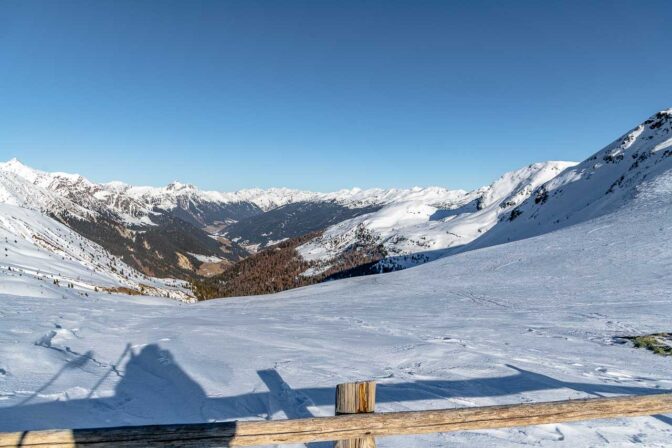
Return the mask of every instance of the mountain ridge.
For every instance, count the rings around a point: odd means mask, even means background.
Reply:
[[[357,232],[379,241],[386,249],[388,256],[368,268],[371,273],[400,269],[424,263],[444,256],[540,235],[599,216],[621,206],[637,194],[639,186],[645,181],[672,169],[672,109],[665,109],[656,113],[580,163],[559,162],[556,167],[546,166],[561,171],[547,176],[542,175],[516,192],[511,189],[511,198],[502,197],[497,207],[490,207],[498,201],[488,202],[486,187],[474,191],[461,200],[456,202],[443,211],[427,208],[427,204],[421,204],[424,209],[416,212],[417,222],[406,222],[408,213],[395,216],[395,210],[385,207],[375,213],[344,221],[325,230],[322,236],[299,247],[298,252],[303,258],[327,266],[349,248],[355,246]],[[489,207],[493,213],[483,219]]]
[[[356,187],[328,192],[319,192],[282,187],[241,189],[234,191],[201,190],[194,185],[173,181],[162,187],[133,185],[120,181],[98,183],[91,181],[83,175],[57,171],[51,172],[34,169],[22,163],[18,158],[15,157],[6,162],[0,162],[0,171],[11,172],[37,185],[54,190],[67,186],[73,187],[80,186],[90,189],[95,188],[95,196],[102,201],[110,195],[123,193],[136,200],[145,200],[158,208],[169,209],[175,207],[175,198],[182,197],[195,198],[225,204],[248,202],[253,204],[264,212],[291,203],[317,201],[331,201],[355,208],[392,202],[424,191],[453,191],[466,192],[466,190],[452,189],[436,186],[404,188],[377,188],[363,189]]]
[[[30,208],[57,219],[147,275],[197,280],[211,276],[214,283],[203,283],[201,290],[222,291],[217,282],[236,284],[236,288],[224,288],[227,294],[243,295],[249,292],[235,273],[251,278],[269,278],[268,291],[325,280],[407,268],[449,255],[547,233],[615,210],[636,195],[644,182],[672,169],[672,108],[658,112],[580,163],[555,161],[532,164],[507,173],[486,186],[470,191],[433,187],[402,189],[351,189],[322,194],[286,188],[240,190],[236,192],[203,191],[192,185],[174,181],[164,187],[139,187],[117,182],[98,184],[76,174],[44,172],[27,167],[15,159],[0,164],[0,202]],[[241,260],[252,257],[248,262],[233,269]],[[268,250],[281,251],[269,255]]]

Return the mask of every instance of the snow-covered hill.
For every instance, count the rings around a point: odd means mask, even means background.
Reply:
[[[510,215],[473,247],[479,247],[524,238],[549,232],[599,216],[622,207],[633,199],[643,182],[653,179],[672,170],[672,108],[654,115],[583,162],[565,171],[544,184],[535,192],[534,197],[512,210]]]
[[[364,239],[370,239],[383,246],[389,257],[384,263],[400,267],[425,262],[440,256],[447,249],[467,244],[491,229],[498,221],[500,216],[509,214],[511,210],[526,200],[536,188],[556,176],[566,168],[573,166],[573,162],[545,162],[531,165],[504,175],[490,185],[470,192],[460,190],[420,189],[408,193],[377,211],[342,222],[331,227],[321,236],[299,248],[299,252],[304,259],[327,265]]]
[[[0,295],[0,431],[56,427],[82,427],[332,415],[334,385],[348,380],[378,379],[377,411],[424,409],[560,400],[573,398],[653,393],[672,389],[669,359],[623,344],[619,336],[669,331],[672,303],[672,172],[668,171],[633,188],[633,196],[619,208],[601,216],[536,237],[454,255],[405,271],[326,283],[269,296],[208,301],[190,305],[148,298],[123,298],[92,292],[85,298],[63,287],[64,298],[43,299],[29,276],[16,286],[14,296]],[[379,447],[577,447],[597,446],[667,448],[672,438],[672,415],[545,425],[512,429],[378,439]]]
[[[189,301],[194,297],[182,282],[150,278],[136,271],[98,245],[83,237],[57,221],[34,210],[6,204],[0,204],[0,290],[0,294],[19,295],[30,295],[47,299],[61,298],[73,294],[84,296],[97,291],[155,295]]]
[[[553,231],[609,212],[621,207],[633,198],[636,190],[645,181],[672,170],[672,108],[654,115],[603,149],[579,164],[567,162],[550,162],[534,165],[506,174],[488,187],[447,199],[442,207],[433,197],[392,203],[373,213],[357,217],[332,226],[322,236],[299,247],[299,252],[304,259],[317,262],[326,268],[364,238],[384,247],[388,256],[370,270],[398,269],[429,261],[449,254],[516,240]],[[310,273],[319,273],[321,269],[311,269]]]

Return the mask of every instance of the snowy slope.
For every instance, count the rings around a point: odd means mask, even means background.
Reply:
[[[473,247],[482,247],[553,231],[616,210],[631,201],[642,182],[656,177],[672,169],[672,108],[657,113],[583,162],[565,171],[540,187],[533,197],[518,207],[491,232],[476,243]]]
[[[21,296],[0,296],[0,430],[182,422],[252,418],[281,418],[332,414],[334,384],[373,377],[379,381],[379,411],[456,407],[646,393],[672,389],[671,360],[615,342],[614,337],[671,330],[672,290],[672,173],[668,172],[637,187],[638,195],[614,212],[537,237],[455,255],[400,272],[326,283],[270,296],[219,300],[189,305],[143,298],[125,299],[92,293],[88,299],[65,291],[66,299],[45,299],[34,293],[29,279]],[[672,415],[412,437],[379,439],[380,447],[576,447],[580,446],[667,447],[672,439]]]
[[[639,184],[672,169],[672,108],[657,113],[581,163],[555,162],[534,165],[506,174],[489,186],[446,201],[444,208],[425,199],[393,203],[376,212],[336,224],[325,231],[324,235],[299,247],[299,253],[303,258],[327,266],[356,244],[362,235],[383,245],[389,257],[378,264],[380,268],[395,269],[407,267],[453,253],[480,248],[546,233],[596,217],[617,209],[632,200]]]
[[[182,282],[155,279],[142,275],[96,244],[88,240],[57,221],[36,211],[0,203],[0,294],[31,295],[48,299],[60,298],[65,294],[64,289],[69,288],[73,293],[81,295],[92,293],[96,290],[118,290],[122,288],[137,291],[144,290],[145,293],[185,300],[192,299],[190,292],[182,286]]]
[[[354,245],[362,235],[376,240],[384,246],[390,258],[386,263],[393,263],[397,266],[406,266],[436,258],[446,249],[467,244],[486,232],[498,222],[500,216],[508,213],[530,196],[534,189],[557,175],[566,168],[575,165],[570,162],[545,162],[531,165],[504,175],[490,185],[470,192],[435,189],[418,190],[392,202],[378,211],[342,222],[327,229],[322,236],[300,247],[299,252],[304,259],[328,264]]]
[[[26,172],[16,172],[6,168],[17,166],[18,162],[16,164],[14,160],[0,165],[0,204],[7,204],[39,211],[47,211],[59,214],[67,214],[80,219],[95,219],[96,213],[77,204],[49,189],[32,181],[26,176]],[[20,163],[20,168],[24,168]]]

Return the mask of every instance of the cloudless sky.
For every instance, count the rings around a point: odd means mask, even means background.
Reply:
[[[285,186],[325,191],[348,187],[400,187],[436,185],[468,189],[489,183],[504,172],[540,160],[582,160],[655,112],[672,106],[672,2],[668,1],[327,1],[276,1],[2,0],[0,4],[0,160],[16,157],[28,165],[45,170],[78,172],[96,181],[122,180],[134,184],[162,185],[176,179],[209,189],[230,190],[251,187]]]

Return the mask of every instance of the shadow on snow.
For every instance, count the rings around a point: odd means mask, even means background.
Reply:
[[[0,408],[0,431],[16,431],[55,428],[85,428],[111,426],[184,423],[188,424],[251,418],[270,419],[280,411],[289,419],[312,417],[310,406],[334,406],[335,386],[293,389],[275,369],[256,371],[267,390],[251,392],[229,397],[208,397],[203,388],[182,369],[169,351],[153,344],[144,347],[137,355],[128,345],[118,362],[128,355],[130,359],[121,371],[113,364],[85,398],[41,403],[30,402],[69,370],[84,367],[93,360],[91,351],[72,359],[35,393],[15,406]],[[566,389],[598,396],[605,394],[630,395],[667,392],[660,389],[652,388],[561,381],[545,375],[525,370],[512,365],[507,365],[513,372],[509,376],[460,380],[422,380],[405,383],[384,383],[377,386],[377,403],[388,403],[475,397],[493,397],[534,391]],[[117,375],[121,378],[117,384],[113,396],[97,398],[91,396],[108,375]],[[672,425],[672,418],[657,416],[662,421]],[[326,447],[332,444],[314,443],[311,447]],[[236,423],[229,423],[233,429]]]

